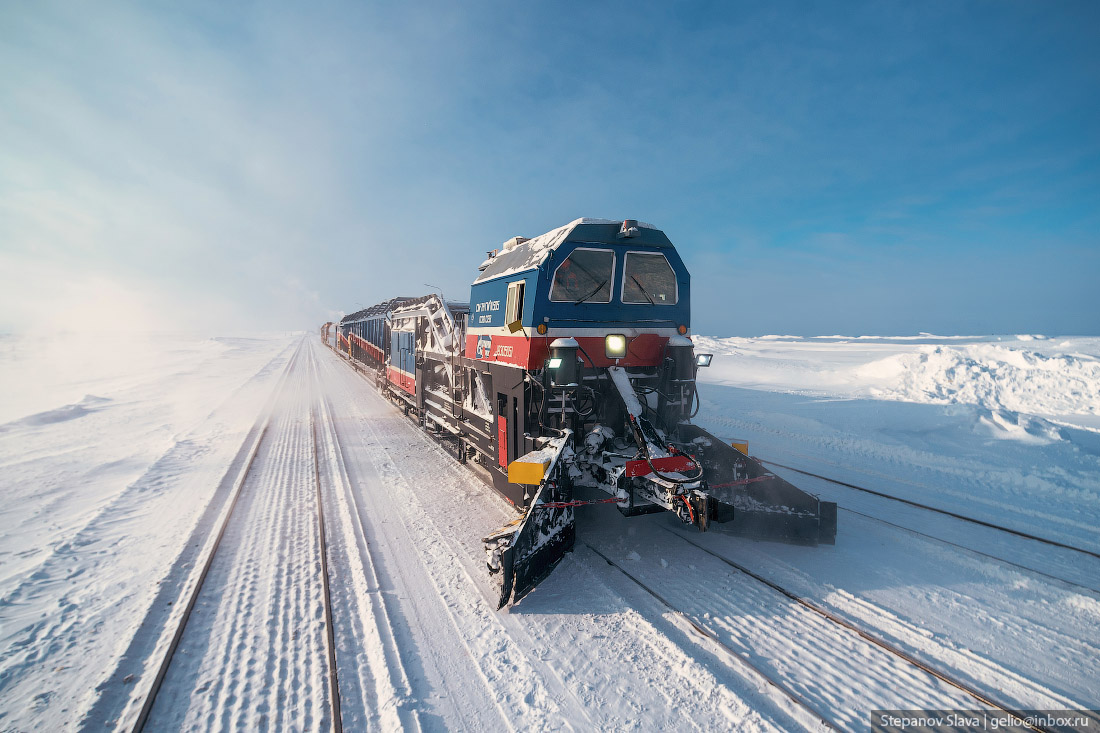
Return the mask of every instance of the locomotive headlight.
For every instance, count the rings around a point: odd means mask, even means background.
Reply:
[[[713,356],[712,354],[696,354],[696,365],[699,367],[706,367],[710,366]]]
[[[547,362],[547,368],[550,369],[555,370],[561,367],[563,360],[561,357],[552,357]]]
[[[625,335],[619,334],[608,334],[605,338],[605,353],[608,358],[618,359],[626,356],[627,346],[627,339]]]

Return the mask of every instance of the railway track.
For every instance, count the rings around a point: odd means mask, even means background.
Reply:
[[[980,705],[1020,719],[1020,728],[1045,733],[1052,733],[1051,729],[1027,722],[1029,714],[995,699],[992,695],[962,681],[950,672],[917,658],[866,629],[773,582],[742,565],[693,541],[674,530],[663,528],[667,532],[727,565],[778,595],[797,604],[838,628],[870,644],[911,667],[966,695]],[[642,591],[689,626],[694,632],[715,644],[726,657],[742,667],[747,668],[777,690],[792,703],[808,712],[826,728],[832,730],[846,730],[851,721],[833,722],[793,687],[750,661],[728,644],[700,618],[673,603],[668,596],[627,569],[623,563],[614,561],[607,553],[587,542],[577,543],[591,551]]]
[[[675,606],[659,593],[592,545],[582,542],[581,546],[586,547],[664,607],[688,624],[693,631],[711,642],[730,660],[743,669],[748,670],[750,674],[759,678],[766,684],[777,690],[796,706],[804,710],[821,723],[823,729],[836,731],[843,730],[827,719],[797,692],[741,656],[731,647],[722,641],[719,636],[686,612]]]
[[[936,536],[852,509],[840,507],[840,510],[866,519],[881,524],[892,527],[928,540],[962,550],[966,552],[1013,568],[1079,590],[1083,590],[1095,595],[1100,595],[1100,589],[1064,578],[1005,558]]]
[[[1009,559],[1004,552],[996,554],[987,546],[975,543],[972,533],[965,533],[953,539],[923,531],[910,524],[903,524],[843,505],[839,507],[841,511],[898,529],[1029,573],[1095,595],[1100,593],[1100,587],[1088,581],[1093,577],[1083,566],[1091,564],[1100,572],[1100,563],[1094,563],[1093,559],[1100,559],[1100,555],[1090,550],[1059,542],[976,518],[907,499],[768,460],[760,459],[762,463],[788,470],[822,481],[906,506],[933,515],[943,516],[981,528],[975,531],[989,530],[988,536],[1000,535],[1016,543],[1016,559]],[[1028,561],[1029,550],[1023,546],[1029,543],[1037,550],[1043,547],[1052,548]]]
[[[914,501],[818,474],[772,461],[759,459],[763,463],[788,470],[861,492],[935,513],[1044,544],[1100,559],[1100,553],[1070,545],[994,523]]]
[[[226,542],[231,526],[243,521],[240,515],[243,497],[254,506],[257,502],[254,494],[266,488],[256,471],[258,459],[276,462],[294,437],[285,427],[294,423],[294,416],[279,415],[281,433],[272,441],[274,423],[281,404],[288,400],[288,388],[296,379],[298,388],[306,385],[310,401],[306,420],[308,427],[306,439],[312,452],[312,493],[315,504],[315,540],[320,562],[320,602],[323,607],[323,635],[324,675],[326,679],[327,727],[338,732],[342,730],[339,678],[334,633],[335,625],[329,581],[329,563],[319,445],[319,410],[312,402],[314,391],[308,389],[315,376],[312,352],[305,340],[293,355],[268,407],[261,416],[262,425],[233,484],[231,495],[207,550],[195,581],[177,602],[183,609],[172,630],[170,640],[157,666],[151,685],[145,694],[131,730],[137,732],[152,727],[150,723],[180,652],[204,593],[217,597],[223,593],[245,593],[238,587],[214,588],[207,582],[216,563],[234,563],[240,548],[229,547]],[[243,637],[248,630],[239,617],[234,617],[232,642],[244,645]],[[295,596],[310,596],[308,589],[289,589],[276,583],[276,589],[293,591]],[[287,618],[280,618],[280,631],[287,631]],[[196,635],[210,633],[210,629],[198,629]],[[280,579],[293,581],[300,580],[299,576]],[[243,610],[252,612],[245,601]],[[285,668],[285,660],[277,663]]]
[[[881,649],[911,666],[968,695],[980,704],[1024,720],[1028,716],[1023,712],[996,700],[993,696],[962,681],[952,674],[917,658],[866,629],[838,615],[749,569],[743,565],[710,549],[675,531],[665,528],[667,532],[736,570],[804,608]],[[1024,727],[1042,733],[1046,733],[1049,729],[1025,723]],[[619,571],[626,573],[620,566]]]
[[[314,473],[317,505],[317,517],[321,564],[321,576],[323,589],[326,647],[326,659],[328,666],[328,682],[332,730],[336,733],[342,733],[343,728],[341,712],[339,681],[336,654],[329,571],[328,548],[325,524],[325,515],[318,446],[316,408],[311,405],[310,416],[310,426],[313,448]],[[315,367],[311,359],[311,370],[315,375]]]
[[[341,526],[344,587],[364,589],[364,594],[351,593],[343,601],[349,638],[355,639],[354,648],[349,648],[342,678],[359,696],[359,713],[364,714],[374,705],[381,709],[378,715],[382,728],[414,731],[422,728],[419,714],[411,703],[414,696],[395,631],[390,601],[382,590],[384,582],[379,570],[379,561],[364,520],[366,510],[361,504],[349,475],[343,447],[333,417],[333,410],[323,390],[318,390],[316,409],[321,430],[320,441],[326,459],[319,464],[317,484],[327,483],[330,488],[328,499],[331,508],[338,510]],[[365,672],[358,658],[357,650],[363,650],[368,658],[367,667],[375,673],[371,678],[353,679]],[[316,376],[318,367],[315,354],[311,353],[311,364]],[[352,719],[353,727],[362,727],[362,721]]]

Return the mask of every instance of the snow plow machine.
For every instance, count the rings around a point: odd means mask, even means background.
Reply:
[[[696,353],[689,337],[690,276],[672,244],[662,231],[640,222],[579,219],[536,238],[513,237],[482,264],[468,304],[445,301],[437,295],[393,299],[346,317],[336,326],[336,346],[342,353],[376,371],[379,386],[428,432],[450,447],[460,461],[480,464],[492,485],[521,511],[517,519],[484,538],[488,569],[499,581],[499,608],[517,601],[546,577],[575,541],[575,510],[584,504],[613,503],[626,517],[668,511],[704,532],[719,523],[725,532],[802,544],[834,544],[836,532],[836,504],[819,500],[768,471],[759,461],[690,422],[698,408],[697,371],[710,364],[711,355]],[[578,499],[578,488],[597,489],[596,499]]]

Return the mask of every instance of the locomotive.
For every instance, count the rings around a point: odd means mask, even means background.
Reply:
[[[378,388],[453,452],[459,461],[480,464],[494,488],[517,508],[518,518],[484,539],[488,570],[499,580],[499,607],[519,600],[553,569],[575,542],[574,507],[600,501],[614,504],[626,517],[668,511],[704,532],[715,522],[738,534],[808,544],[835,543],[837,506],[802,491],[765,469],[760,462],[690,422],[699,407],[696,372],[710,363],[711,354],[696,354],[690,336],[690,276],[672,243],[661,230],[642,222],[581,218],[535,238],[511,238],[481,263],[468,303],[450,302],[438,294],[390,299],[323,326],[323,339],[375,378]],[[579,501],[573,493],[579,486],[599,490],[608,498]]]

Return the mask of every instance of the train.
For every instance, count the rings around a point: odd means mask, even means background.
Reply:
[[[517,511],[516,519],[483,539],[488,570],[499,584],[499,608],[518,601],[550,573],[576,540],[575,509],[586,504],[611,502],[625,517],[667,511],[703,532],[720,523],[724,531],[766,539],[815,545],[836,543],[836,505],[801,490],[766,469],[743,445],[727,443],[692,422],[700,406],[697,371],[710,365],[713,355],[695,352],[690,325],[691,277],[671,240],[660,229],[640,221],[581,218],[534,238],[514,237],[488,253],[472,284],[468,303],[448,300],[438,293],[388,299],[322,326],[323,341],[372,378],[379,390],[464,463],[470,463]]]

